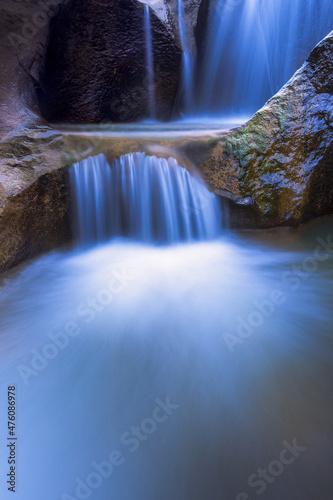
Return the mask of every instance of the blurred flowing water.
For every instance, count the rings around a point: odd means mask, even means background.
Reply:
[[[332,217],[298,229],[243,233],[237,236],[226,232],[210,241],[189,241],[163,245],[149,244],[118,237],[89,247],[51,253],[5,275],[1,282],[1,422],[6,422],[4,402],[8,385],[17,385],[17,443],[18,465],[17,500],[65,500],[82,499],[109,500],[220,500],[256,498],[264,485],[260,498],[271,500],[331,500],[333,444],[332,407],[332,299],[333,253],[331,242]],[[134,156],[121,160],[109,171],[124,197],[141,178]],[[80,165],[85,184],[78,182],[93,193],[97,183],[102,182],[101,192],[108,193],[109,167],[102,157]],[[161,216],[184,198],[177,194],[177,182],[197,190],[184,173],[169,162],[169,174],[175,184],[168,204],[159,196],[151,207]],[[288,450],[288,463],[276,472],[281,450],[295,445],[302,448],[295,459]],[[163,161],[155,181],[140,186],[149,198],[148,187],[157,193],[165,174]],[[6,427],[1,428],[0,469],[7,472]],[[153,176],[158,160],[141,157],[148,177]],[[91,214],[96,211],[102,224],[106,215],[87,195],[86,202]],[[258,483],[258,469],[268,467],[270,481]],[[11,498],[5,483],[2,479],[0,486],[0,498]],[[117,207],[111,203],[109,215],[117,219]]]
[[[146,53],[147,71],[148,81],[149,103],[149,118],[154,120],[156,113],[156,101],[155,96],[154,73],[154,68],[153,45],[152,34],[151,29],[150,10],[148,5],[144,5],[144,23],[146,38]]]
[[[193,109],[194,103],[193,99],[194,77],[194,64],[195,62],[193,50],[189,46],[189,39],[188,28],[185,17],[184,4],[184,0],[178,0],[178,23],[180,42],[182,49],[182,71],[180,89],[180,100],[182,111],[186,114],[190,113]]]
[[[110,166],[103,155],[89,158],[73,166],[71,170],[71,180],[74,200],[74,223],[78,242],[83,245],[104,241],[113,237],[123,235],[144,242],[175,243],[181,241],[212,239],[220,235],[223,226],[227,226],[228,216],[227,209],[221,212],[217,197],[206,188],[199,176],[194,177],[173,158],[166,159],[153,156],[148,156],[144,153],[135,153],[122,156]]]
[[[72,249],[50,253],[1,276],[0,288],[1,347],[0,376],[1,383],[0,422],[6,422],[6,397],[8,385],[17,386],[17,500],[254,500],[332,500],[333,483],[332,475],[333,445],[332,282],[333,278],[332,218],[322,219],[300,228],[235,234],[220,229],[227,224],[227,214],[198,178],[192,177],[172,159],[168,161],[142,154],[126,155],[110,165],[103,156],[88,159],[72,168],[74,214],[77,245]],[[199,92],[199,106],[192,106],[194,112],[255,111],[291,74],[305,55],[300,50],[301,45],[308,50],[331,29],[332,5],[329,0],[292,1],[228,0],[217,3],[219,10],[211,22],[208,34],[209,45]],[[5,481],[8,470],[7,424],[0,429],[1,499],[12,498]],[[282,449],[295,448],[295,441],[302,451],[288,452],[288,465],[280,460]]]
[[[212,0],[210,3],[209,20],[206,27],[206,35],[202,43],[197,66],[196,83],[196,94],[190,114],[233,115],[251,115],[264,105],[266,101],[280,89],[303,63],[314,46],[333,29],[333,0]]]

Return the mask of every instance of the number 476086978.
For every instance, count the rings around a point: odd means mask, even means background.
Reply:
[[[15,386],[9,386],[8,389],[8,426],[9,434],[11,437],[15,435],[15,429],[16,409],[16,405]]]

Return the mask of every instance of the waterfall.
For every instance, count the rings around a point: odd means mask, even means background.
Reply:
[[[181,92],[182,110],[188,114],[193,110],[193,95],[194,61],[194,57],[192,51],[188,45],[188,36],[186,32],[186,25],[183,0],[178,0],[178,21],[179,33],[182,50],[182,69]]]
[[[181,241],[187,241],[211,239],[218,237],[221,232],[221,227],[227,225],[227,212],[222,213],[217,197],[207,189],[200,179],[194,177],[173,158],[167,160],[153,156],[147,156],[143,153],[135,153],[123,156],[113,162],[110,167],[104,155],[92,157],[74,165],[71,170],[71,183],[73,195],[74,221],[77,240],[81,246],[103,241],[118,236],[125,236],[144,242],[175,243]]]
[[[156,103],[155,96],[154,73],[153,48],[152,39],[151,26],[150,15],[150,11],[149,6],[145,4],[144,6],[144,10],[146,41],[146,55],[147,69],[148,83],[149,105],[149,118],[154,119],[156,116]]]
[[[206,39],[197,62],[197,72],[196,103],[192,112],[199,114],[236,115],[251,115],[282,87],[306,59],[313,47],[333,29],[333,0],[211,0],[209,17],[206,29]]]

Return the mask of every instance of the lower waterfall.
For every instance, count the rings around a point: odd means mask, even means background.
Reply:
[[[222,227],[227,225],[227,212],[221,210],[218,198],[208,190],[201,180],[194,177],[184,168],[179,166],[176,160],[172,158],[168,160],[154,156],[147,156],[144,152],[124,155],[109,165],[104,155],[89,158],[74,165],[71,170],[71,183],[74,201],[74,228],[76,239],[80,245],[87,245],[108,240],[113,237],[124,236],[147,243],[174,243],[182,241],[204,240],[213,239],[220,235]]]

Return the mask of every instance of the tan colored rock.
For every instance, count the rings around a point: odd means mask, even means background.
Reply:
[[[66,191],[64,170],[62,162],[62,141],[60,136],[50,129],[42,127],[30,130],[19,128],[0,142],[0,272],[5,270],[22,261],[51,249],[68,239],[68,205],[66,197]]]

